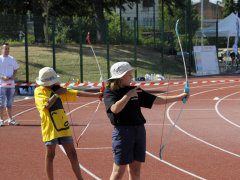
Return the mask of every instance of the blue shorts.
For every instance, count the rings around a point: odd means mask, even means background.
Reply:
[[[46,146],[51,145],[59,144],[59,145],[63,143],[73,143],[73,138],[71,136],[67,136],[65,137],[61,137],[48,141],[44,142]]]
[[[135,160],[141,162],[145,162],[146,142],[146,131],[144,125],[139,125],[137,126],[115,126],[112,133],[112,149],[114,157],[114,162],[118,165],[124,165],[132,163]]]
[[[9,107],[11,108],[13,103],[14,98],[15,88],[13,87],[0,87],[0,108]]]

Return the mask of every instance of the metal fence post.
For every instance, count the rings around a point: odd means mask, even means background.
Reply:
[[[109,52],[109,32],[108,27],[109,29],[108,22],[107,20],[106,23],[106,38],[107,52],[107,74],[109,79],[110,77],[110,58],[109,55],[110,57]]]
[[[56,72],[56,58],[55,43],[55,28],[56,30],[55,23],[55,19],[56,18],[52,17],[52,48],[53,62],[53,68]]]
[[[156,47],[156,30],[155,17],[155,3],[153,0],[153,31],[154,43],[154,47]]]
[[[162,0],[162,4],[161,11],[162,11],[161,14],[162,21],[161,34],[161,54],[162,68],[162,75],[166,74],[165,73],[165,69],[164,54],[164,0]]]
[[[79,43],[80,47],[78,48],[80,48],[79,52],[80,56],[80,82],[83,82],[83,51],[82,42],[83,44],[82,39],[82,18],[80,18],[79,29],[79,35],[80,33],[79,38]]]
[[[137,46],[138,42],[137,35],[137,20],[138,19],[134,18],[134,64],[135,68],[137,65]],[[135,71],[135,78],[137,78],[137,68]]]
[[[139,2],[136,2],[136,36],[137,42],[138,44],[139,36],[139,23],[138,25],[139,21]]]
[[[191,0],[188,0],[188,20],[189,24],[188,29],[188,38],[189,36],[188,41],[188,47],[189,55],[188,53],[189,59],[189,66],[188,73],[190,77],[192,69],[192,66],[191,68],[192,64],[192,30],[191,23],[192,25],[191,13],[192,15],[191,10]]]
[[[24,25],[25,37],[25,55],[26,69],[26,81],[28,84],[29,80],[29,70],[28,55],[28,33],[27,20],[27,16],[24,16],[24,23],[25,21]]]

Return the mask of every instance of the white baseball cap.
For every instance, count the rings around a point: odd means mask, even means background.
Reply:
[[[56,83],[60,83],[60,76],[56,74],[56,73],[53,68],[49,67],[45,67],[41,69],[40,68],[39,75],[36,79],[36,83],[39,85],[44,86],[50,86]]]
[[[136,68],[134,68],[127,62],[118,62],[112,65],[110,71],[111,75],[111,79],[110,77],[109,80],[114,79],[118,79],[122,77],[128,72],[135,69]]]

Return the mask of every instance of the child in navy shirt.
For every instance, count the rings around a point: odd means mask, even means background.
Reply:
[[[112,180],[117,179],[121,179],[124,173],[126,166],[128,166],[129,175],[130,179],[140,179],[141,162],[145,162],[146,140],[146,133],[144,125],[146,121],[141,111],[141,107],[151,108],[153,104],[163,104],[167,101],[168,102],[181,101],[183,98],[189,96],[185,93],[181,93],[180,95],[172,96],[156,96],[145,91],[138,87],[129,86],[133,77],[133,73],[134,69],[129,63],[125,62],[118,62],[113,64],[111,68],[111,77],[108,81],[107,86],[104,92],[104,102],[106,107],[106,111],[109,118],[113,126],[112,137],[112,149],[114,157],[114,161],[112,173],[110,179]]]

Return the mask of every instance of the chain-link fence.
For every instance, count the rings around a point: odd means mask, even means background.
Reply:
[[[109,69],[112,64],[118,61],[127,61],[137,68],[136,77],[143,76],[146,74],[165,74],[182,75],[184,74],[182,62],[177,57],[177,45],[174,31],[161,33],[161,23],[158,17],[153,21],[152,19],[120,18],[119,14],[114,13],[108,20],[98,23],[93,19],[78,17],[43,18],[29,15],[25,16],[7,15],[0,15],[0,21],[1,25],[0,32],[0,42],[9,42],[11,47],[10,54],[15,57],[20,65],[18,73],[18,80],[24,82],[34,82],[40,68],[47,66],[53,67],[61,77],[63,82],[82,82],[86,81],[94,82],[99,81],[100,75],[94,54],[95,53],[100,65],[104,80],[108,79],[110,75]],[[86,40],[88,32],[90,32],[92,50]]]

